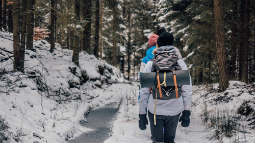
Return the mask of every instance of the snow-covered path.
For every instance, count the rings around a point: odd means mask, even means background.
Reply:
[[[184,128],[179,124],[177,131],[176,142],[179,143],[209,143],[213,142],[208,139],[209,135],[209,131],[204,127],[199,114],[196,113],[192,115],[191,119],[191,123],[189,128]]]
[[[112,137],[105,141],[105,143],[151,143],[150,136],[151,136],[149,128],[149,126],[147,126],[147,130],[143,131],[139,130],[138,125],[138,110],[137,97],[134,93],[134,95],[128,95],[126,99],[129,99],[125,101],[121,109],[116,121],[114,122],[113,133]],[[201,107],[197,107],[193,104],[192,114],[190,127],[188,128],[184,128],[179,124],[177,131],[176,139],[176,143],[210,143],[217,142],[209,139],[210,135],[210,132],[204,126],[200,117],[200,112],[202,111]],[[193,95],[193,102],[195,102],[198,97],[199,99],[199,95]],[[133,93],[135,92],[131,92],[129,93]]]

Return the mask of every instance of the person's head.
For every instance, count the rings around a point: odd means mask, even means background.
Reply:
[[[163,34],[161,33],[166,32],[166,29],[163,27],[157,27],[157,32],[155,33],[159,36],[161,35],[159,34]]]
[[[148,46],[149,47],[155,46],[157,42],[157,40],[159,36],[155,34],[151,34],[149,37]]]
[[[167,32],[162,32],[164,33],[161,33],[157,41],[158,48],[159,47],[164,46],[168,46],[173,45],[174,39],[173,35],[172,34]]]

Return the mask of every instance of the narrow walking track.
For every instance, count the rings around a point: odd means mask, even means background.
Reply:
[[[130,101],[134,101],[136,103],[132,104],[125,104],[125,100],[123,105],[120,109],[120,113],[119,113],[113,126],[113,135],[108,139],[103,143],[152,143],[151,139],[150,138],[151,136],[149,127],[148,125],[146,131],[141,131],[138,127],[138,109],[137,96],[135,95],[129,95]],[[211,135],[209,130],[205,128],[202,121],[200,116],[202,111],[201,107],[195,105],[197,105],[198,104],[193,104],[192,111],[191,122],[190,127],[186,128],[181,127],[180,123],[179,123],[176,136],[176,143],[214,143],[218,142],[214,140],[210,140]],[[197,103],[196,99],[200,97],[200,95],[195,93],[193,95],[193,102]]]
[[[184,128],[179,124],[177,131],[176,142],[177,143],[213,143],[214,141],[209,139],[210,135],[209,132],[204,126],[201,119],[199,114],[198,113],[194,113],[191,118],[191,123],[189,128]]]
[[[123,103],[121,104],[120,109],[111,105],[96,110],[91,112],[88,117],[88,124],[84,125],[87,127],[93,129],[93,131],[87,132],[83,134],[75,139],[72,140],[68,143],[151,143],[149,125],[146,131],[141,131],[138,127],[138,109],[137,96],[135,92],[128,92],[127,97],[124,97]],[[184,128],[179,124],[177,131],[176,139],[176,143],[215,143],[218,142],[214,140],[210,140],[211,136],[209,130],[205,128],[203,124],[200,116],[201,112],[201,107],[197,107],[194,103],[192,109],[191,123],[189,128]],[[199,95],[194,95],[193,102],[195,102]]]

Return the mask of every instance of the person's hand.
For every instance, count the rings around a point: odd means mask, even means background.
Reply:
[[[181,118],[180,116],[179,122],[181,122],[181,125],[184,127],[188,127],[190,123],[190,118],[191,112],[188,110],[184,110],[182,113]]]
[[[141,130],[145,130],[146,128],[147,123],[148,125],[148,121],[146,115],[147,114],[139,114],[139,127]]]

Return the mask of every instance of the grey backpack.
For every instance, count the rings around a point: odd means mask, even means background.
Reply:
[[[181,94],[181,86],[178,86],[175,73],[176,70],[181,70],[181,67],[179,66],[177,60],[178,62],[179,58],[177,54],[176,48],[172,46],[166,46],[162,47],[159,47],[155,53],[154,56],[152,68],[152,72],[157,72],[156,77],[155,76],[157,83],[155,83],[155,87],[152,88],[152,94],[154,99],[169,100],[167,99],[179,98],[179,97]],[[173,78],[174,80],[175,86],[166,86],[166,84],[163,84],[166,82],[166,78],[164,81],[160,81],[159,74],[159,73],[163,72],[165,74],[169,72],[173,74]]]

